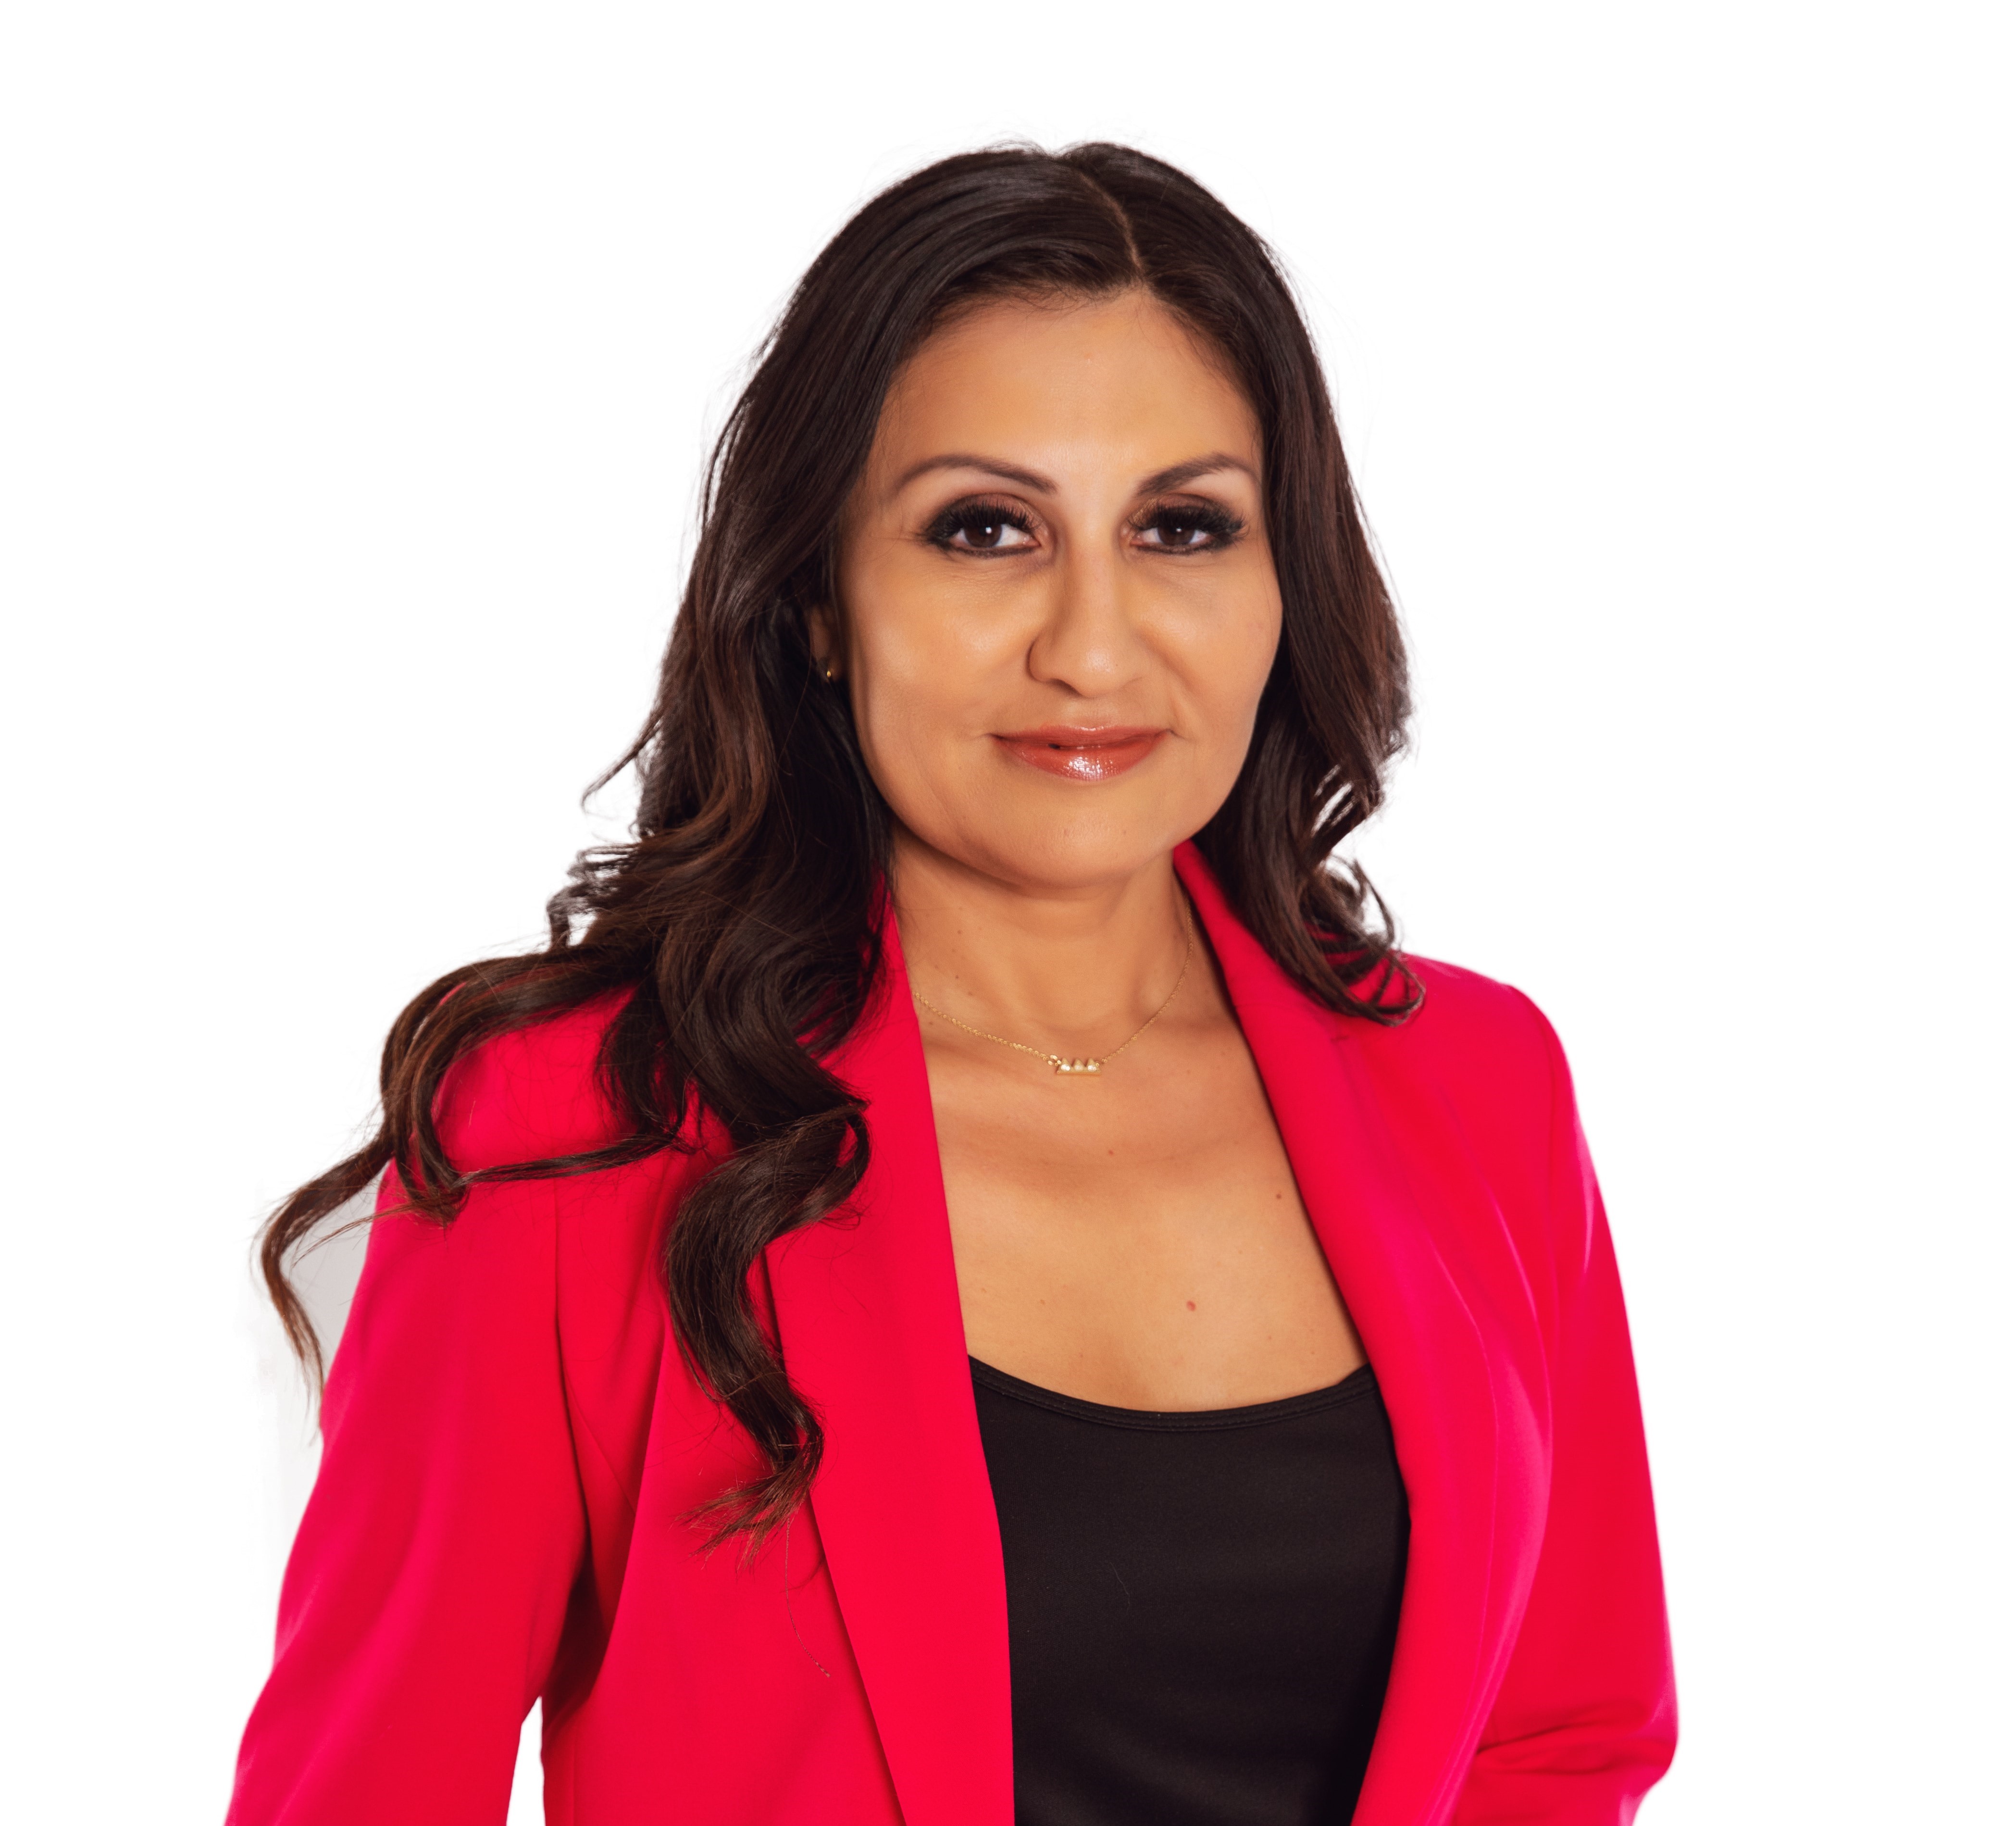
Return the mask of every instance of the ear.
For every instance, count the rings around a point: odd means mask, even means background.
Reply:
[[[830,679],[837,679],[841,668],[841,644],[838,636],[837,618],[830,605],[822,604],[808,610],[806,616],[808,639],[815,664]]]

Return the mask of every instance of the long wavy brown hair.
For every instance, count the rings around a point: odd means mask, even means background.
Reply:
[[[803,1500],[821,1458],[819,1417],[790,1381],[751,1295],[751,1272],[765,1245],[841,1206],[862,1179],[871,1146],[863,1102],[822,1062],[859,1020],[875,981],[891,816],[864,766],[845,695],[818,685],[807,614],[832,599],[838,529],[898,370],[951,310],[989,297],[1089,298],[1144,289],[1215,348],[1245,392],[1262,430],[1265,518],[1283,599],[1283,637],[1242,773],[1197,842],[1240,917],[1289,977],[1323,1006],[1384,1023],[1404,1018],[1420,999],[1363,874],[1331,863],[1337,845],[1380,804],[1383,768],[1399,748],[1409,707],[1404,648],[1390,598],[1367,542],[1318,358],[1288,286],[1262,240],[1183,171],[1125,146],[1091,143],[1057,154],[1017,146],[953,157],[914,174],[869,202],[821,252],[790,298],[711,456],[697,549],[646,725],[615,769],[638,769],[642,797],[632,842],[584,852],[549,906],[549,942],[536,954],[466,965],[430,984],[398,1017],[382,1056],[382,1123],[365,1146],[290,1197],[264,1227],[260,1262],[292,1345],[319,1380],[322,1352],[287,1267],[319,1223],[393,1169],[405,1208],[448,1225],[479,1183],[591,1172],[693,1144],[694,1112],[704,1108],[734,1144],[666,1226],[662,1269],[671,1322],[690,1371],[751,1435],[767,1468],[718,1505],[715,1533],[758,1543]],[[622,1139],[587,1152],[465,1172],[445,1150],[434,1116],[445,1074],[475,1046],[609,996],[599,1072]]]

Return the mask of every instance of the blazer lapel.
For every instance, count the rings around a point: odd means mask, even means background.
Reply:
[[[975,1417],[927,1076],[893,918],[884,930],[887,971],[873,1007],[831,1064],[867,1102],[873,1158],[848,1214],[779,1241],[765,1255],[780,1339],[792,1378],[822,1414],[827,1453],[811,1496],[834,1587],[907,1826],[1010,1826],[1014,1807],[1006,1612],[999,1530]],[[1415,1826],[1444,1817],[1460,1785],[1481,1723],[1501,1430],[1486,1314],[1472,1310],[1446,1196],[1407,1166],[1377,1047],[1384,1030],[1329,1014],[1302,996],[1235,917],[1193,846],[1183,845],[1175,861],[1219,960],[1318,1237],[1378,1375],[1409,1501],[1412,1525],[1406,1586],[1386,1705],[1355,1817],[1357,1826]]]
[[[872,1158],[848,1212],[772,1244],[766,1258],[782,1349],[790,1375],[822,1417],[826,1452],[810,1498],[838,1601],[907,1826],[1010,1826],[1013,1815],[1011,1713],[1005,1586],[998,1525],[975,1414],[927,1076],[894,918],[884,922],[884,978],[872,1009],[830,1064],[867,1103]]]
[[[1491,1560],[1497,1437],[1491,1367],[1478,1325],[1440,1242],[1445,1227],[1406,1170],[1365,1046],[1388,1036],[1373,1025],[1330,1014],[1299,992],[1234,916],[1193,847],[1179,850],[1176,866],[1209,935],[1315,1230],[1377,1374],[1390,1417],[1412,1517],[1409,1564],[1396,1651],[1384,1713],[1355,1819],[1358,1826],[1408,1826],[1443,1817],[1474,1748]]]

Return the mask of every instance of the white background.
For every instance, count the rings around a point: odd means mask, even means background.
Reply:
[[[1189,167],[1280,247],[1314,319],[1419,665],[1418,742],[1363,852],[1416,946],[1517,981],[1551,1011],[1575,1060],[1632,1299],[1670,1577],[1684,1747],[1643,1817],[1659,1824],[2009,1819],[2009,1720],[2007,773],[2002,728],[2011,607],[2010,46],[1989,6],[1046,5],[805,8],[183,4],[20,7],[0,39],[0,498],[6,611],[7,1216],[1,1287],[8,1814],[24,1822],[214,1822],[266,1659],[281,1559],[312,1467],[311,1430],[247,1266],[261,1212],[344,1148],[370,1104],[378,1041],[405,999],[444,967],[526,940],[589,826],[575,800],[641,719],[687,546],[698,461],[751,348],[802,266],[858,202],[918,162],[1000,136],[1126,139]]]

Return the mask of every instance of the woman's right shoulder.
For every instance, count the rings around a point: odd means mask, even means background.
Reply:
[[[395,1168],[385,1173],[362,1277],[331,1374],[332,1392],[347,1388],[380,1340],[462,1327],[470,1353],[495,1349],[521,1366],[545,1362],[538,1337],[607,1342],[639,1310],[654,1316],[652,1235],[691,1185],[712,1168],[713,1156],[678,1144],[585,1167],[545,1166],[628,1140],[635,1130],[604,1086],[601,1067],[604,1044],[632,991],[605,993],[573,1009],[497,1033],[473,1046],[448,1069],[434,1102],[437,1133],[454,1172],[470,1176],[514,1166],[535,1169],[524,1175],[477,1179],[445,1221],[411,1208]]]
[[[629,1126],[603,1082],[600,1061],[609,1031],[634,991],[610,992],[563,1013],[497,1034],[473,1048],[448,1069],[435,1101],[436,1123],[443,1144],[458,1170],[466,1172],[587,1152],[621,1140]]]

